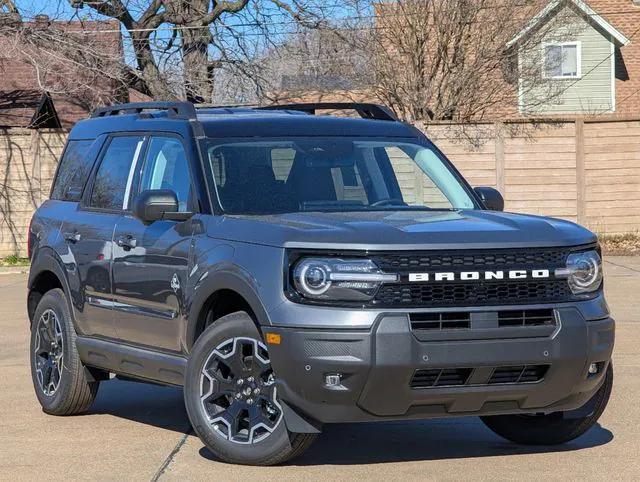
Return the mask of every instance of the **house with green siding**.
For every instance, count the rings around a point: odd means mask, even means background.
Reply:
[[[507,49],[517,49],[518,77],[517,81],[519,112],[524,115],[580,114],[590,115],[616,113],[616,77],[623,75],[621,66],[615,63],[621,58],[620,49],[629,43],[629,39],[584,1],[580,0],[553,0],[507,44]]]

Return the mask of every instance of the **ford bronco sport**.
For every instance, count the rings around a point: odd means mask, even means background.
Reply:
[[[30,359],[35,392],[45,412],[56,415],[76,414],[88,410],[102,382],[116,377],[184,387],[184,399],[193,429],[216,456],[231,463],[278,464],[305,451],[324,424],[333,423],[479,415],[487,426],[502,437],[521,444],[558,444],[574,439],[596,424],[611,395],[614,324],[604,298],[600,251],[594,234],[568,221],[504,212],[501,194],[489,187],[471,188],[441,152],[420,131],[397,120],[387,108],[370,104],[298,104],[265,108],[200,108],[181,102],[128,104],[100,109],[72,129],[49,198],[34,214],[29,234],[31,269],[28,284],[28,311],[31,327]],[[352,109],[363,118],[319,116],[317,110]]]

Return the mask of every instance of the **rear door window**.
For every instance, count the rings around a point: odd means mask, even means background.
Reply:
[[[89,177],[93,164],[92,160],[87,157],[88,152],[94,140],[73,140],[68,143],[58,169],[57,175],[52,188],[51,199],[67,201],[79,201],[81,197],[85,185]]]
[[[119,210],[126,209],[129,197],[136,161],[140,154],[145,138],[141,136],[120,136],[111,139],[103,157],[97,172],[91,195],[90,206],[99,209]]]

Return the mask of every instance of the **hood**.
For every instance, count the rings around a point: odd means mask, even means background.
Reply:
[[[293,213],[259,216],[223,216],[213,218],[208,229],[208,234],[214,238],[289,248],[358,250],[429,249],[452,249],[572,246],[594,243],[596,239],[595,235],[583,227],[567,221],[545,217],[480,210],[462,211],[380,211],[337,213]]]

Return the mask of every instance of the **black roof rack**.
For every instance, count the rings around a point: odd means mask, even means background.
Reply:
[[[164,101],[162,102],[150,102],[132,103],[118,104],[111,106],[99,108],[93,111],[91,115],[91,118],[104,117],[121,114],[129,114],[133,113],[138,114],[146,110],[166,110],[169,116],[184,118],[191,120],[197,119],[196,113],[196,109],[191,102],[178,102]]]
[[[398,121],[398,119],[392,111],[387,107],[382,105],[370,103],[332,102],[321,102],[319,103],[299,103],[264,106],[255,108],[261,110],[289,110],[302,111],[311,114],[315,114],[316,110],[355,110],[362,118],[369,119],[393,121]]]
[[[313,115],[318,110],[355,110],[362,118],[367,119],[394,121],[399,120],[387,106],[369,103],[333,102],[305,103],[298,103],[264,106],[239,105],[235,106],[195,106],[192,102],[180,101],[161,101],[157,102],[128,103],[98,108],[92,112],[91,117],[95,118],[112,116],[122,114],[140,114],[145,111],[158,110],[167,111],[167,116],[197,120],[197,109],[207,109],[241,107],[246,107],[258,110],[284,110],[305,112]]]

